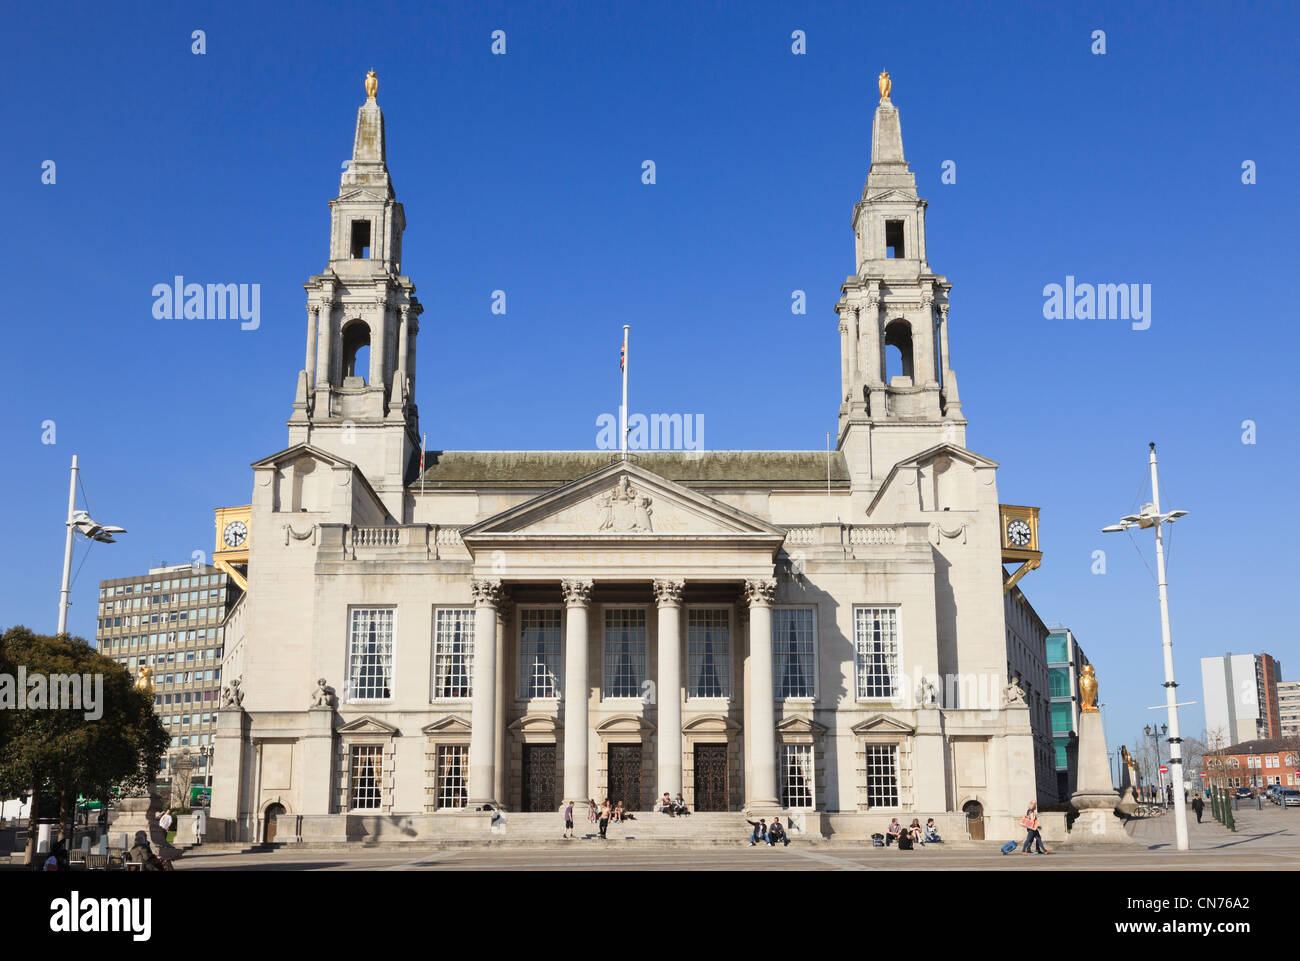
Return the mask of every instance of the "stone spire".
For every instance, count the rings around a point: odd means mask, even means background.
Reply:
[[[366,82],[367,100],[358,108],[352,156],[341,178],[340,197],[359,186],[382,187],[390,198],[394,194],[386,165],[384,116],[376,100],[377,81],[372,70]]]
[[[914,197],[916,192],[915,178],[905,158],[902,139],[900,114],[888,96],[883,96],[874,114],[871,150],[871,163],[863,195],[864,202],[878,192],[893,189],[910,190]]]

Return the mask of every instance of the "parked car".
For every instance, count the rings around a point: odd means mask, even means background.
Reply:
[[[1270,784],[1266,789],[1264,795],[1270,802],[1276,803],[1276,795],[1280,785]]]
[[[1300,790],[1293,788],[1284,788],[1278,792],[1279,799],[1279,803],[1284,806],[1295,806],[1300,807]]]
[[[1254,792],[1249,786],[1241,786],[1236,789],[1235,796],[1240,799],[1254,799]]]

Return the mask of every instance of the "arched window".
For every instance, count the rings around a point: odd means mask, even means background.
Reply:
[[[913,342],[911,326],[907,321],[901,319],[890,322],[885,328],[885,360],[886,364],[885,377],[886,385],[895,376],[913,377]]]
[[[343,377],[357,376],[368,383],[370,352],[370,329],[362,320],[352,320],[342,330],[343,346]]]

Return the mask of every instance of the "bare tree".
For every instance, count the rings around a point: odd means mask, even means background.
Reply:
[[[193,757],[188,749],[183,749],[172,757],[171,766],[170,806],[175,809],[185,809],[189,807],[190,785],[191,774],[193,767]]]

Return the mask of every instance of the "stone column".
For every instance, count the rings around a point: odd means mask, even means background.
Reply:
[[[682,791],[682,764],[681,641],[680,636],[681,602],[685,581],[677,580],[654,580],[653,586],[658,608],[658,680],[656,689],[658,728],[657,772],[659,783],[653,796],[658,799],[666,790],[672,797]]]
[[[315,383],[317,360],[317,315],[319,311],[319,306],[314,304],[307,304],[308,322],[305,361],[304,369],[307,373],[307,387],[309,396],[314,389]]]
[[[761,578],[745,581],[745,594],[750,610],[750,664],[747,702],[752,702],[749,711],[750,721],[746,739],[751,745],[752,782],[746,785],[748,805],[757,809],[775,809],[777,805],[775,748],[775,720],[773,674],[771,606],[774,600],[776,585],[775,578]]]
[[[495,635],[496,657],[496,698],[494,761],[495,774],[494,785],[494,797],[504,805],[507,796],[506,783],[507,766],[506,757],[506,741],[507,733],[505,713],[507,700],[506,683],[510,646],[507,635],[507,625],[513,606],[507,595],[503,595],[498,604]]]
[[[747,604],[742,596],[741,601],[735,605],[736,622],[742,661],[741,677],[742,717],[742,752],[744,797],[749,797],[749,786],[753,781],[751,756],[752,702],[750,683],[751,662],[750,647],[748,640],[749,612]]]
[[[851,355],[856,354],[856,345],[850,345],[850,325],[848,321],[849,310],[840,312],[839,330],[841,341],[841,350],[842,354],[841,371],[842,386],[841,395],[842,399],[848,399],[852,382],[851,369]]]
[[[566,608],[563,724],[564,728],[564,763],[563,800],[573,800],[580,808],[590,796],[589,769],[589,730],[588,613],[593,585],[590,579],[568,579],[561,582]]]
[[[333,314],[334,302],[330,300],[322,300],[317,317],[317,346],[315,366],[315,384],[317,389],[327,388],[330,382],[331,344],[333,340]]]
[[[938,359],[941,370],[946,371],[951,368],[949,357],[947,316],[948,318],[948,304],[939,305],[939,340],[941,357]]]
[[[495,637],[496,633],[497,607],[502,597],[501,581],[476,578],[470,582],[475,602],[473,684],[472,696],[469,789],[468,805],[472,808],[499,801],[494,797],[495,779],[496,674],[497,668]]]
[[[408,335],[409,322],[408,318],[409,310],[407,306],[400,307],[399,321],[398,354],[395,379],[400,378],[405,386],[408,357]],[[398,396],[396,389],[393,396]]]

